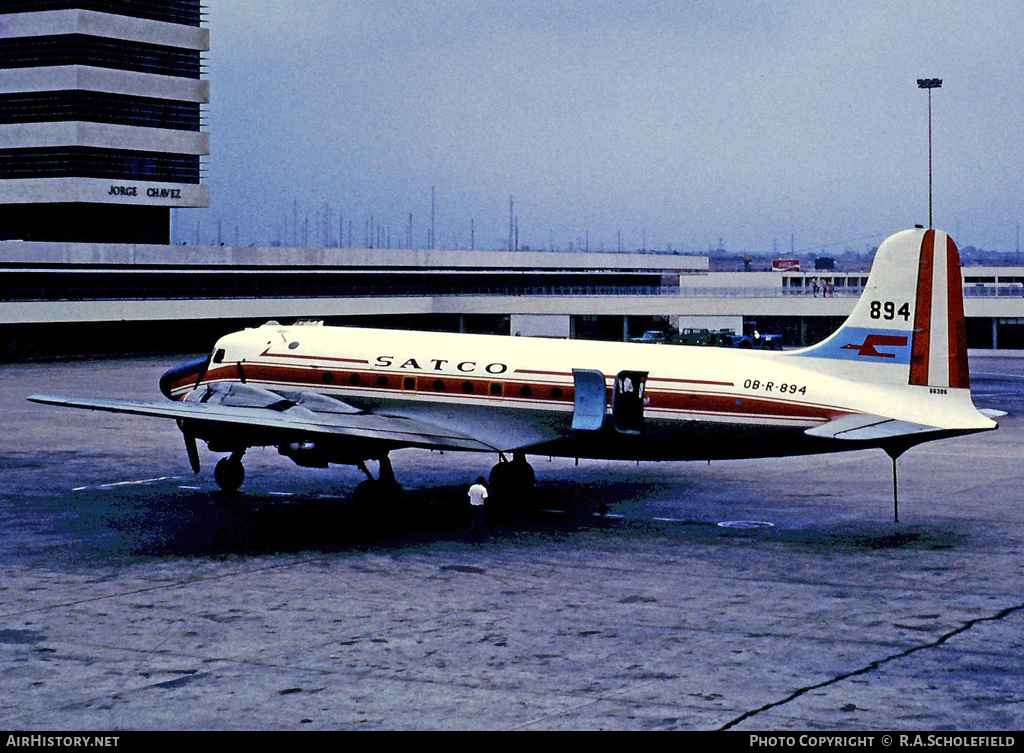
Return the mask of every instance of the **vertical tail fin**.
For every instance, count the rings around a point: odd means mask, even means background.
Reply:
[[[858,381],[951,388],[968,388],[970,384],[967,356],[962,284],[958,250],[952,239],[942,231],[918,228],[893,235],[881,244],[876,254],[867,285],[846,322],[831,336],[817,345],[789,354],[808,358],[807,367]]]

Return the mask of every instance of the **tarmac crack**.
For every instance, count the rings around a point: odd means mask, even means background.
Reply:
[[[746,712],[720,727],[718,731],[729,730],[744,721],[769,710],[783,706],[812,691],[832,686],[850,678],[867,674],[889,663],[906,657],[921,651],[936,648],[953,638],[966,632],[981,623],[999,621],[1016,612],[1024,610],[1024,603],[1005,608],[992,615],[972,619],[957,628],[939,636],[936,640],[909,648],[905,650],[871,662],[863,667],[841,674],[819,683],[799,688],[786,697]]]

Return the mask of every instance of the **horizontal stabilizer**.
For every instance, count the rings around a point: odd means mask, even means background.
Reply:
[[[873,415],[857,414],[842,416],[819,426],[806,430],[804,434],[815,437],[853,441],[875,441],[930,432],[942,431],[939,427],[930,426]]]
[[[258,407],[251,403],[242,406],[208,403],[134,401],[33,395],[28,398],[31,402],[91,410],[168,418],[205,423],[244,426],[292,435],[296,432],[325,435],[344,436],[382,441],[402,446],[419,446],[459,450],[492,451],[496,448],[463,434],[420,420],[358,411],[338,401],[334,412],[315,411],[275,396],[278,402]],[[245,397],[254,398],[256,394],[251,392]]]
[[[979,409],[979,412],[986,417],[994,420],[1008,415],[1009,414],[1005,411],[993,409]]]

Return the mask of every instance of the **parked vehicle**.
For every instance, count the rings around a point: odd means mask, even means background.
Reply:
[[[745,349],[755,349],[776,350],[781,349],[783,341],[783,336],[778,334],[763,334],[758,331],[757,326],[755,322],[748,322],[744,324],[744,334],[740,335],[734,335],[731,340],[728,346]]]
[[[754,323],[745,325],[745,334],[738,334],[732,329],[711,330],[704,328],[685,328],[677,334],[654,330],[645,331],[642,336],[630,339],[631,343],[670,344],[717,347],[733,347],[743,349],[759,349],[776,350],[781,349],[783,341],[782,335],[774,334],[762,334],[758,332]]]
[[[710,346],[719,346],[725,343],[731,343],[731,339],[735,336],[735,331],[731,329],[711,330],[707,329],[687,328],[680,332],[676,341],[680,344],[687,345]]]
[[[664,344],[669,341],[669,337],[665,332],[657,330],[651,330],[643,333],[642,337],[632,338],[631,337],[630,342],[641,343]]]

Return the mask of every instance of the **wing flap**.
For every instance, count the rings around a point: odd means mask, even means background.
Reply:
[[[45,395],[32,395],[29,400],[36,403],[90,410],[259,428],[313,434],[354,437],[384,441],[403,446],[415,446],[456,450],[497,451],[492,446],[461,433],[430,423],[414,419],[362,412],[339,401],[336,411],[321,413],[299,405],[284,407],[277,403],[263,407],[254,407],[213,403],[171,403],[151,401],[129,401],[106,399],[74,398]]]
[[[317,414],[362,414],[366,413],[336,398],[307,391],[295,390],[287,390],[271,391],[261,387],[237,383],[211,385],[183,404],[201,403],[229,407],[256,408],[268,408],[279,412],[295,406],[305,408]]]

